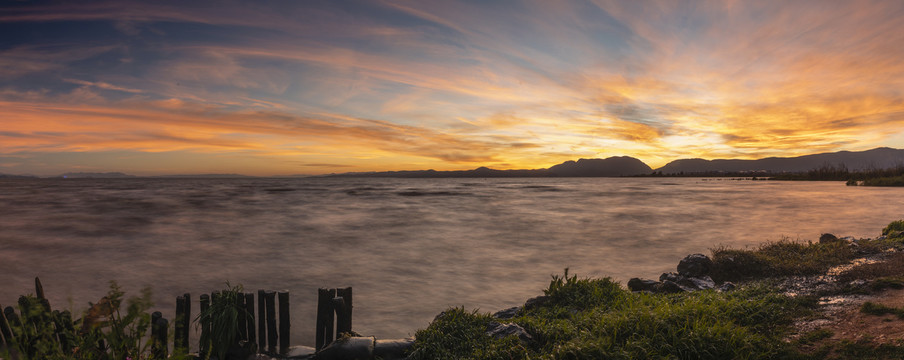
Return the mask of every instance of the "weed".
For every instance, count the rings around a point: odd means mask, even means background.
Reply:
[[[206,348],[211,350],[206,354],[208,359],[214,354],[219,359],[224,359],[231,348],[237,346],[240,334],[239,329],[239,322],[242,315],[254,318],[253,314],[249,314],[245,308],[239,305],[239,297],[244,297],[242,285],[231,286],[227,281],[226,288],[213,298],[210,306],[199,314],[195,320],[196,324],[209,324],[210,332],[202,332],[201,343],[207,344]],[[257,349],[249,349],[254,352]]]
[[[717,281],[732,281],[781,276],[810,275],[822,273],[830,268],[847,262],[854,258],[856,254],[844,242],[834,242],[830,243],[796,242],[786,238],[779,241],[771,242],[761,245],[758,249],[750,250],[739,250],[723,248],[712,249],[713,259],[714,264],[712,274],[713,279]]]
[[[904,234],[901,233],[904,232],[904,220],[898,220],[893,222],[892,222],[885,227],[882,231],[882,235],[893,237],[896,233],[900,237],[904,237]]]
[[[899,318],[904,319],[904,309],[892,307],[867,301],[868,302],[863,303],[860,309],[862,313],[879,316],[889,314],[895,315]]]

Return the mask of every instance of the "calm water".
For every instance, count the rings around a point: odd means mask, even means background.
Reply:
[[[117,280],[130,295],[149,284],[165,317],[172,318],[175,296],[187,292],[197,295],[223,288],[226,280],[249,289],[286,289],[292,293],[293,344],[312,344],[317,287],[355,287],[355,331],[385,339],[411,335],[451,305],[493,311],[513,306],[541,293],[553,274],[561,274],[565,267],[582,277],[610,276],[623,282],[633,276],[654,277],[671,270],[684,255],[720,245],[744,247],[783,237],[814,241],[822,232],[874,238],[887,223],[904,217],[904,189],[846,187],[840,182],[783,182],[686,179],[636,179],[578,178],[566,179],[246,179],[0,180],[0,270],[4,284],[0,292],[0,304],[11,305],[19,295],[33,292],[33,277],[40,276],[52,305],[80,309],[105,294],[109,280]]]

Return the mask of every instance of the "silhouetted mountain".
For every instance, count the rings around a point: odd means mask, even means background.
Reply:
[[[843,151],[839,152],[818,154],[795,157],[773,157],[755,160],[731,160],[719,159],[715,160],[693,159],[682,159],[673,161],[656,170],[662,174],[725,173],[758,172],[780,173],[787,172],[805,172],[826,165],[842,165],[851,171],[875,168],[882,169],[904,164],[904,150],[883,147],[860,152]]]
[[[255,176],[251,176],[238,174],[178,174],[176,175],[170,175],[150,176],[153,178],[197,178],[201,179],[206,178],[255,178]]]
[[[648,174],[652,172],[651,168],[641,161],[635,158],[624,156],[619,157],[612,157],[605,159],[580,159],[576,162],[570,161],[554,166],[548,169],[554,176],[567,177],[609,177],[628,176],[644,174]]]
[[[652,170],[651,168],[639,160],[631,157],[624,156],[622,157],[612,157],[605,159],[581,159],[577,161],[569,161],[554,166],[548,169],[514,170],[498,170],[482,167],[471,170],[445,171],[427,170],[351,173],[333,174],[328,177],[390,177],[413,178],[481,178],[516,177],[613,177],[649,174]]]
[[[67,178],[133,178],[137,176],[125,174],[120,172],[95,173],[93,172],[79,172],[75,173],[66,173],[56,177]]]
[[[6,174],[0,173],[0,178],[4,178],[8,179],[13,178],[36,178],[35,176],[25,175],[18,175]]]

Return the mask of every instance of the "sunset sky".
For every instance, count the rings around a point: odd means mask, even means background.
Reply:
[[[626,155],[636,157],[655,168],[677,158],[756,158],[904,146],[904,1],[548,1],[116,1],[2,1],[0,16],[0,173],[50,175],[73,171],[92,172],[119,171],[139,175],[206,173],[274,175],[410,169],[541,168],[568,160]]]

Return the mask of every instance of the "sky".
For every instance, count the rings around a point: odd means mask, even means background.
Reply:
[[[253,175],[323,174],[336,172],[433,169],[534,169],[580,158],[635,157],[656,168],[678,158],[754,158],[904,146],[904,1],[678,1],[537,0],[529,1],[229,1],[0,1],[0,15],[0,173],[54,175],[66,172],[123,172],[139,175],[230,173]]]

